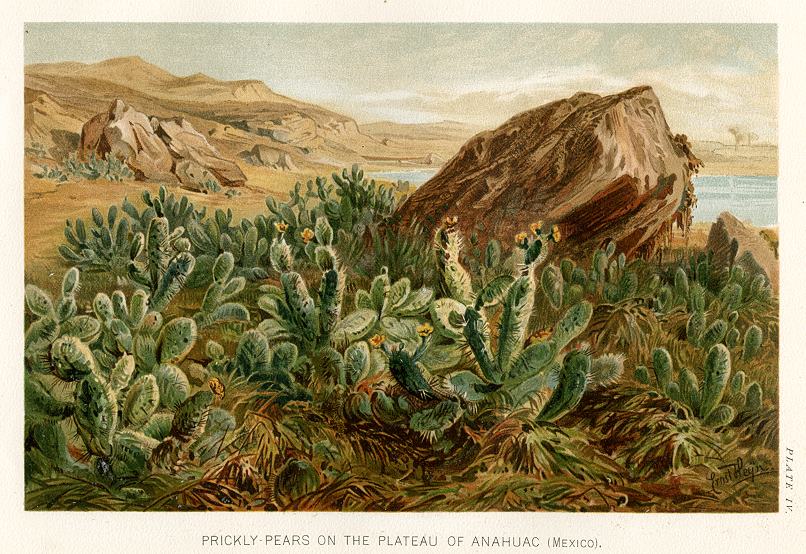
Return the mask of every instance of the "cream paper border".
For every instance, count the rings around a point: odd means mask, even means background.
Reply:
[[[547,1],[474,2],[451,0],[256,1],[131,0],[127,2],[104,0],[66,1],[28,0],[4,7],[0,22],[2,78],[0,112],[0,158],[2,274],[3,293],[0,297],[2,360],[0,394],[0,475],[3,512],[0,518],[0,552],[147,552],[377,552],[510,551],[504,548],[472,549],[447,546],[448,536],[477,534],[545,537],[598,538],[598,552],[806,552],[806,440],[806,391],[803,360],[806,299],[806,256],[806,206],[803,178],[806,173],[806,103],[804,93],[806,62],[806,12],[802,2],[768,2],[739,0]],[[495,513],[482,514],[226,513],[175,514],[40,513],[23,511],[22,393],[23,235],[23,23],[29,21],[202,21],[371,22],[450,21],[617,23],[661,22],[778,23],[780,91],[779,122],[779,192],[781,323],[780,370],[781,512],[767,515],[687,514],[674,515],[632,514]],[[334,534],[340,537],[336,547],[318,548],[235,547],[227,549],[201,546],[202,534],[310,534],[314,545],[318,534]],[[439,548],[378,548],[375,536],[391,534],[439,535]],[[785,490],[785,448],[794,448],[793,492]],[[373,536],[370,547],[347,548],[341,538],[345,534]],[[785,513],[786,497],[794,499],[794,513]],[[541,547],[530,551],[549,551],[542,538]]]

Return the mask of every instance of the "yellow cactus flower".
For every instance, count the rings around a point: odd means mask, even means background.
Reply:
[[[561,237],[561,233],[559,228],[557,225],[553,225],[552,230],[551,236],[552,240],[556,243],[560,241]]]
[[[445,223],[446,227],[451,228],[457,225],[458,223],[458,216],[446,216],[444,222],[445,220]]]
[[[381,346],[385,340],[385,335],[376,334],[370,338],[369,342],[373,347],[377,348]]]
[[[534,234],[540,236],[543,225],[543,221],[541,220],[530,224],[530,231]]]
[[[424,338],[429,336],[433,333],[434,329],[432,325],[427,322],[425,322],[417,327],[417,332],[419,336]]]
[[[515,237],[516,244],[520,246],[526,246],[528,242],[528,237],[527,233],[523,232],[519,232]]]
[[[274,226],[277,231],[281,233],[282,233],[286,232],[289,226],[286,222],[282,221],[276,221],[278,222],[274,222]]]
[[[225,387],[218,377],[214,377],[208,381],[208,385],[210,389],[213,393],[219,400],[224,398],[225,394]]]
[[[315,236],[313,231],[309,228],[305,228],[300,234],[305,244],[308,244],[314,237]]]

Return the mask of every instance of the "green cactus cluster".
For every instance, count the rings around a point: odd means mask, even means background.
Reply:
[[[246,282],[244,277],[231,277],[235,266],[234,256],[229,252],[224,252],[216,258],[211,271],[212,281],[206,291],[198,312],[194,315],[194,319],[199,329],[203,329],[212,325],[227,321],[236,321],[247,322],[250,318],[249,311],[243,304],[230,301],[244,290]]]
[[[762,390],[758,382],[746,383],[746,374],[742,371],[737,371],[731,377],[732,361],[730,350],[723,344],[714,344],[708,348],[701,374],[701,381],[693,370],[683,367],[679,368],[676,380],[674,374],[674,365],[670,354],[664,347],[655,348],[652,353],[652,368],[655,379],[652,383],[648,369],[644,366],[636,366],[634,378],[643,384],[655,384],[660,392],[672,399],[688,406],[693,414],[710,427],[724,427],[732,423],[737,414],[744,412],[756,413],[762,408]]]
[[[205,432],[206,412],[212,403],[212,393],[204,391],[190,394],[186,378],[178,367],[166,364],[159,365],[151,374],[137,371],[134,356],[123,354],[108,373],[97,363],[89,347],[74,337],[63,336],[52,346],[53,369],[49,376],[26,375],[26,435],[36,446],[35,450],[59,468],[74,467],[78,465],[66,452],[65,420],[73,426],[87,454],[101,461],[99,467],[108,467],[114,479],[141,476],[151,470],[159,456],[153,453],[171,451],[174,457],[178,456]],[[220,432],[220,428],[212,427],[210,433]],[[48,440],[38,439],[44,433]],[[72,394],[66,394],[64,390],[73,390]],[[231,420],[227,429],[232,429]]]
[[[323,218],[334,235],[327,244],[362,236],[366,229],[375,229],[379,223],[390,218],[399,200],[393,187],[380,186],[364,178],[363,171],[354,165],[350,172],[334,173],[332,184],[322,177],[308,182],[306,192],[298,182],[288,202],[279,202],[270,197],[265,200],[269,213],[234,221],[233,211],[218,209],[208,217],[206,208],[196,209],[187,196],[177,197],[163,186],[153,195],[147,189],[141,194],[145,207],[140,210],[126,198],[120,207],[111,205],[105,218],[98,209],[92,209],[92,222],[86,223],[80,218],[66,221],[65,236],[67,243],[59,247],[61,257],[83,270],[106,273],[116,276],[119,284],[131,280],[156,292],[154,263],[163,271],[167,270],[163,256],[155,259],[149,247],[159,241],[169,261],[178,253],[186,265],[192,256],[195,268],[185,278],[191,288],[209,286],[212,267],[219,255],[228,252],[234,257],[233,275],[252,281],[264,280],[267,276],[269,245],[282,233],[296,256],[304,256],[306,263],[315,264],[315,249],[323,244],[314,233],[316,222]]]
[[[594,310],[590,303],[581,299],[568,308],[553,330],[532,343],[528,339],[528,327],[533,308],[536,285],[534,273],[546,256],[546,245],[539,225],[535,225],[532,239],[525,232],[516,238],[516,246],[521,250],[522,262],[517,275],[503,275],[494,279],[482,290],[474,291],[468,271],[459,262],[462,245],[462,239],[455,227],[441,228],[436,231],[435,248],[440,262],[442,291],[448,295],[432,303],[431,314],[440,334],[453,339],[471,352],[480,373],[460,370],[447,378],[456,394],[470,402],[501,401],[510,406],[519,406],[541,389],[550,388],[555,389],[539,418],[553,420],[575,407],[587,387],[607,384],[617,380],[623,370],[623,360],[614,356],[608,363],[603,358],[596,363],[597,371],[591,371],[594,365],[590,355],[584,348],[564,352],[565,348],[586,329]],[[493,343],[488,320],[488,312],[500,305],[496,339]]]
[[[97,466],[116,478],[141,475],[151,469],[152,453],[158,448],[180,454],[204,433],[204,416],[213,401],[209,392],[193,393],[184,371],[178,366],[195,344],[197,329],[193,318],[175,318],[164,324],[160,312],[151,310],[151,297],[143,290],[136,290],[129,299],[119,290],[112,294],[98,293],[93,302],[93,315],[76,315],[75,295],[79,288],[79,271],[72,267],[62,281],[62,298],[56,308],[47,293],[31,285],[27,286],[26,297],[29,310],[35,318],[26,330],[26,436],[34,447],[29,458],[38,460],[40,465],[74,468],[80,466],[67,452],[66,426],[73,426],[87,454],[99,460]],[[196,422],[180,427],[176,418],[192,405],[196,411],[187,417]],[[221,432],[215,425],[210,432]]]
[[[372,281],[369,290],[358,289],[354,298],[356,313],[366,314],[367,319],[375,321],[362,338],[374,335],[381,335],[394,344],[402,343],[407,350],[411,351],[417,348],[420,342],[420,337],[417,330],[421,318],[428,312],[433,300],[434,294],[432,289],[425,287],[413,291],[409,279],[405,277],[393,282],[390,279],[387,268],[385,266]]]
[[[370,355],[367,343],[363,341],[384,321],[390,328],[409,328],[409,322],[400,323],[400,318],[407,314],[421,313],[427,309],[431,291],[412,291],[403,279],[393,287],[386,276],[374,282],[371,292],[355,296],[357,309],[348,314],[343,313],[345,275],[332,244],[333,233],[326,217],[320,216],[314,225],[318,243],[313,255],[322,273],[318,289],[310,288],[300,273],[294,271],[294,255],[283,234],[273,240],[270,249],[271,266],[280,274],[280,286],[261,285],[262,294],[258,300],[258,307],[269,315],[256,327],[266,342],[293,341],[298,347],[298,353],[317,373],[314,378],[327,383],[351,384],[368,374],[370,367],[378,368],[384,364],[377,356]]]
[[[25,286],[25,303],[33,319],[25,333],[24,346],[26,369],[43,373],[49,372],[49,350],[54,342],[62,336],[71,336],[80,341],[89,342],[93,341],[101,334],[101,326],[97,320],[88,315],[78,314],[76,296],[80,287],[79,279],[80,271],[74,267],[65,271],[60,288],[61,296],[55,304],[50,295],[35,285],[29,284]]]
[[[96,208],[92,209],[91,224],[86,224],[82,218],[76,218],[74,222],[68,219],[65,224],[64,233],[67,243],[59,246],[59,252],[64,260],[86,272],[104,272],[113,276],[120,282],[128,279],[131,265],[140,252],[132,245],[144,242],[143,234],[132,231],[129,221],[126,217],[119,217],[118,207],[113,205],[109,207],[106,217]]]
[[[560,261],[559,265],[549,264],[544,267],[540,280],[543,291],[551,306],[556,310],[568,307],[587,297],[599,298],[608,304],[615,304],[640,296],[654,295],[660,284],[659,280],[653,279],[641,283],[638,273],[628,261],[624,253],[616,254],[616,243],[609,240],[605,247],[594,250],[588,270],[578,265],[571,259],[565,258]]]
[[[212,217],[203,220],[191,219],[187,225],[187,234],[194,251],[198,257],[198,270],[192,277],[191,282],[192,286],[202,286],[209,283],[212,268],[221,253],[229,253],[233,258],[233,275],[255,281],[264,279],[269,275],[265,269],[270,239],[275,232],[267,218],[261,214],[255,217],[254,221],[246,218],[242,219],[239,224],[234,224],[232,210],[216,209]]]
[[[726,313],[735,312],[741,315],[767,305],[771,301],[773,294],[769,280],[764,274],[756,271],[747,271],[743,265],[734,263],[724,268],[713,268],[713,252],[703,253],[689,256],[688,267],[682,265],[676,268],[674,278],[676,284],[680,274],[685,274],[692,283],[692,288],[696,282],[702,291],[709,293],[708,298],[714,297],[718,302],[718,310]],[[676,304],[682,304],[684,299],[678,294]]]
[[[165,186],[161,186],[155,196],[147,190],[142,191],[141,198],[146,208],[141,212],[125,198],[121,208],[131,219],[136,230],[143,232],[147,230],[151,219],[155,217],[165,217],[168,221],[170,228],[174,229],[180,227],[187,228],[192,221],[204,219],[207,213],[206,208],[197,209],[187,196],[176,197],[173,193],[169,193]]]
[[[53,180],[60,182],[65,182],[71,179],[82,180],[97,180],[102,179],[112,181],[122,181],[134,179],[135,175],[128,165],[111,153],[107,153],[104,157],[98,157],[94,151],[86,160],[81,160],[76,152],[72,152],[56,166],[40,165],[40,170],[34,173],[34,177]],[[33,149],[41,154],[42,150]]]
[[[393,395],[377,388],[370,393],[360,390],[349,393],[343,406],[346,418],[368,421],[375,421],[385,425],[404,426],[417,433],[431,443],[436,443],[453,424],[460,420],[465,411],[462,405],[464,400],[451,389],[439,386],[429,378],[428,371],[423,363],[425,354],[433,337],[430,333],[422,333],[418,347],[412,352],[407,351],[402,343],[392,344],[385,342],[375,352],[382,352],[393,380],[400,388],[400,395]]]
[[[378,223],[387,220],[393,213],[398,201],[394,188],[377,185],[374,180],[367,181],[358,166],[354,165],[349,173],[345,168],[341,174],[332,173],[332,184],[322,177],[307,182],[305,192],[298,181],[291,192],[289,202],[280,202],[270,197],[265,200],[270,213],[269,219],[274,226],[283,225],[286,239],[296,256],[304,256],[309,261],[314,261],[315,249],[323,244],[318,237],[309,235],[319,218],[324,218],[334,233],[329,244],[338,244],[363,235],[365,230],[374,228]]]
[[[350,172],[343,168],[341,175],[333,173],[332,178],[336,186],[336,194],[341,200],[340,205],[342,218],[348,213],[352,213],[351,220],[360,224],[367,225],[373,221],[386,218],[392,215],[398,202],[391,187],[379,186],[373,180],[367,181],[362,170],[357,165],[353,165]]]
[[[294,270],[295,260],[290,246],[282,233],[273,239],[270,249],[271,266],[280,274],[280,286],[263,285],[260,289],[263,293],[258,300],[258,306],[270,316],[263,320],[258,327],[270,340],[294,339],[304,354],[309,355],[321,348],[327,347],[336,336],[358,338],[366,333],[375,321],[364,314],[358,314],[345,320],[341,317],[344,292],[344,274],[331,243],[333,235],[326,218],[320,217],[316,222],[325,245],[317,245],[314,256],[322,273],[318,291],[311,293],[302,275]]]

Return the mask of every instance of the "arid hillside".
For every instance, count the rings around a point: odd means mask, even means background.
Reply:
[[[260,155],[254,156],[255,148],[270,148],[288,160],[285,168],[271,168],[279,171],[320,172],[357,163],[389,167],[401,165],[437,166],[454,152],[471,133],[426,138],[421,133],[414,139],[366,132],[350,117],[275,93],[260,80],[220,81],[202,74],[178,77],[135,56],[88,64],[71,62],[28,65],[25,70],[26,146],[56,158],[77,146],[82,124],[97,114],[108,110],[111,103],[119,99],[143,113],[163,119],[181,117],[187,120],[227,157],[239,160],[240,165],[264,165]]]

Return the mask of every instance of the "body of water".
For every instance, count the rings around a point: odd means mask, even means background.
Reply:
[[[396,182],[399,180],[404,181],[409,181],[412,185],[419,186],[427,181],[437,173],[438,169],[413,169],[409,170],[402,170],[390,171],[372,172],[367,175],[371,179],[381,179]]]
[[[777,225],[777,176],[726,176],[700,175],[693,179],[698,200],[693,216],[695,222],[714,222],[722,211],[728,211],[742,221],[748,221],[757,226],[770,226]],[[423,184],[436,173],[437,169],[416,169],[379,172],[370,173],[369,177],[394,181],[400,180],[407,181],[416,186]]]
[[[714,222],[722,211],[729,211],[740,220],[750,222],[756,226],[770,226],[777,225],[777,176],[721,176],[701,175],[693,179],[698,200],[693,216],[695,222]]]

